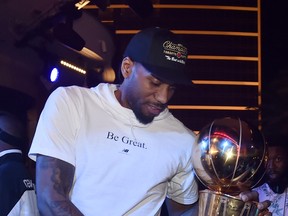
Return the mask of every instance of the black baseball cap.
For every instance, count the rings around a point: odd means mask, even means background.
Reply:
[[[179,35],[177,35],[167,29],[156,27],[152,27],[143,30],[134,35],[134,36],[128,44],[124,53],[124,57],[130,57],[134,61],[141,63],[153,76],[169,83],[178,84],[191,85],[192,83],[188,76],[187,65],[186,65],[188,53],[187,47],[184,45],[184,41],[180,39]]]
[[[12,145],[13,146],[19,149],[23,148],[26,142],[25,137],[25,129],[23,123],[15,116],[9,113],[4,111],[0,111],[0,141],[6,144]]]

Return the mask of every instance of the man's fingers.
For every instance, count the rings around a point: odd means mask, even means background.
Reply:
[[[260,212],[258,216],[272,216],[272,213],[268,211],[270,210],[266,209],[265,211]]]
[[[271,204],[271,201],[267,200],[266,201],[260,202],[258,203],[257,207],[259,210],[263,210],[268,209],[268,208]]]
[[[259,216],[272,216],[272,214],[273,213],[269,212],[268,208],[271,204],[271,201],[267,200],[262,202],[257,203],[257,207],[259,210]],[[254,201],[254,202],[259,200],[259,196],[257,192],[255,191],[246,191],[241,193],[240,192],[239,197],[245,202],[250,201]]]
[[[258,201],[259,199],[258,193],[255,191],[244,191],[246,192],[241,192],[240,195],[239,195],[241,199],[245,202],[250,201]]]

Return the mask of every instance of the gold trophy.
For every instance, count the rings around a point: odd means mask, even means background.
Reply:
[[[257,128],[254,128],[246,122],[237,118],[222,118],[215,120],[211,123],[205,126],[198,134],[194,147],[192,159],[195,173],[200,181],[207,189],[200,191],[199,200],[199,207],[198,216],[254,216],[258,215],[257,203],[253,202],[243,202],[238,196],[240,192],[249,190],[255,186],[261,179],[265,173],[266,167],[265,159],[266,151],[266,143],[262,134]]]

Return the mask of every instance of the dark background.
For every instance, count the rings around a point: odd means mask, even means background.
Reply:
[[[287,52],[288,48],[288,23],[287,2],[283,1],[262,1],[262,57],[263,101],[263,112],[264,122],[263,122],[265,133],[267,137],[274,136],[281,136],[283,142],[287,142],[288,126],[287,124],[288,120],[287,116],[288,106],[288,63],[287,65],[288,56]]]

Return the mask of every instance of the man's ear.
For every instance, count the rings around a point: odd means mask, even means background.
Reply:
[[[122,61],[121,66],[121,71],[122,75],[124,78],[124,79],[126,78],[131,74],[133,65],[134,65],[134,63],[129,57],[125,57]]]

